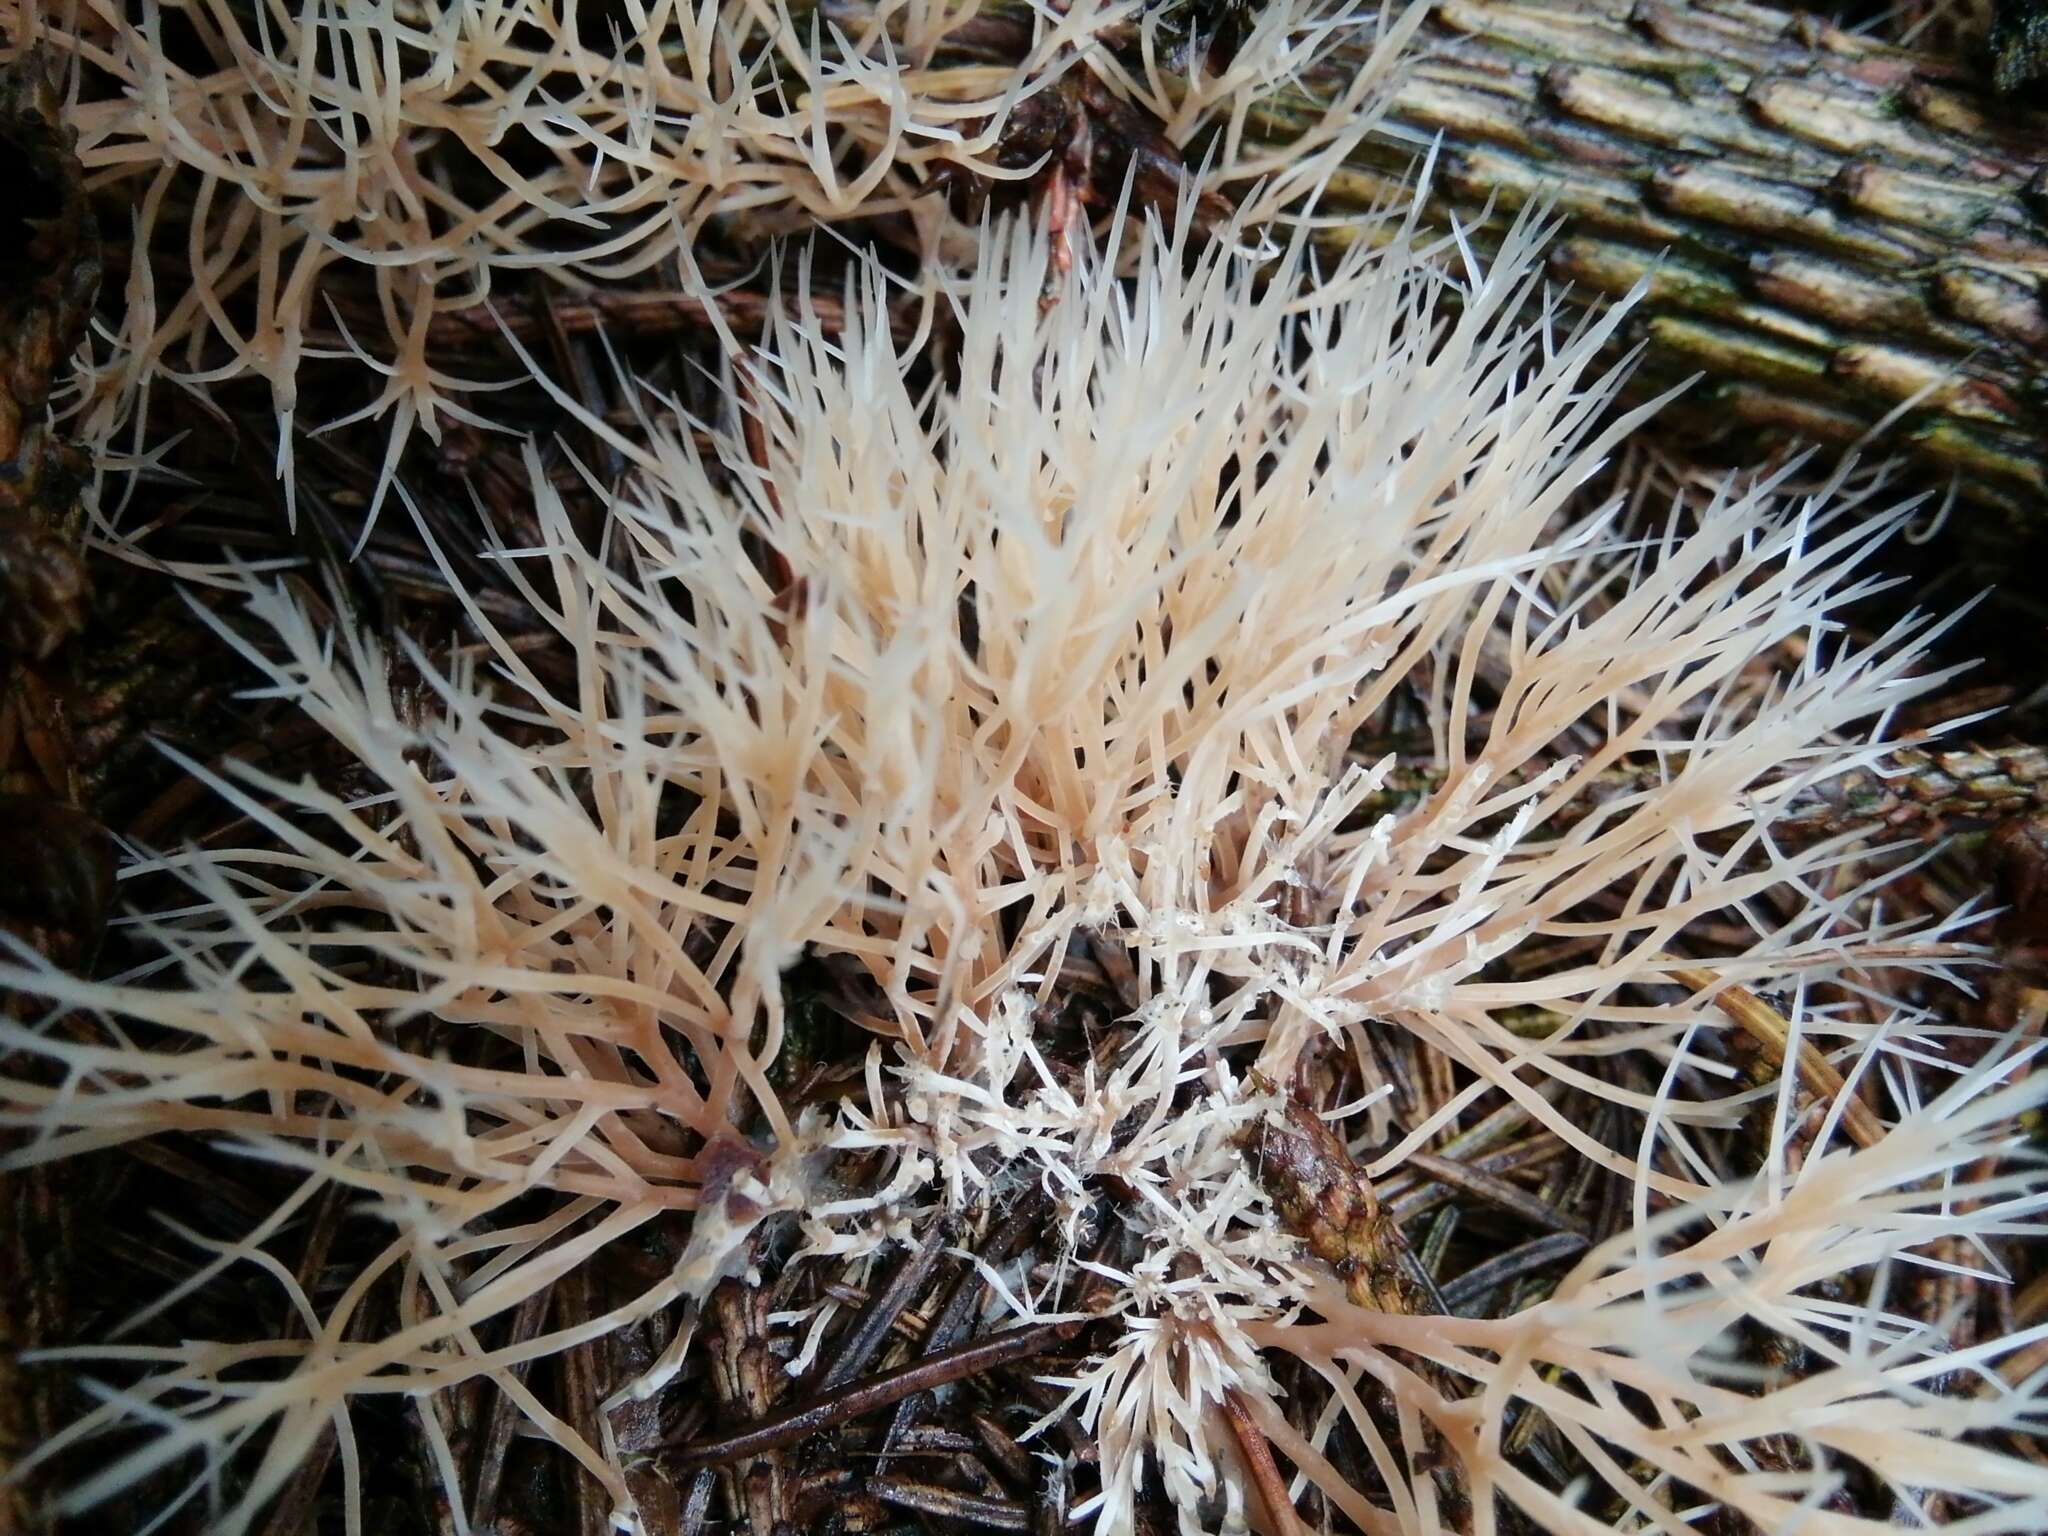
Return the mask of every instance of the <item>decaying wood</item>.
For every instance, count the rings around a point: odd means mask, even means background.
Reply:
[[[113,876],[111,848],[97,824],[75,807],[76,777],[58,702],[66,644],[87,622],[90,587],[77,543],[79,458],[50,427],[48,401],[85,326],[100,272],[72,137],[60,123],[57,88],[41,57],[32,54],[0,70],[0,145],[12,169],[8,236],[0,247],[0,847],[0,933],[74,963],[91,950],[108,913]],[[0,1473],[8,1472],[25,1447],[55,1429],[54,1408],[24,1378],[17,1354],[59,1328],[64,1307],[56,1252],[64,1225],[57,1183],[41,1169],[0,1177]],[[29,1529],[29,1500],[18,1484],[0,1485],[0,1536]]]

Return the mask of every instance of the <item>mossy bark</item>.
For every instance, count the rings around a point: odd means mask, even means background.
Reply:
[[[1859,830],[1890,839],[1934,840],[1962,831],[1981,830],[2048,817],[2048,750],[2031,744],[1988,749],[1901,746],[1875,767],[1846,772],[1789,799],[1773,824],[1773,835],[1783,842],[1797,846]],[[1617,797],[1648,792],[1660,783],[1668,768],[1612,769],[1553,820],[1562,829]],[[1364,806],[1365,815],[1403,812],[1436,790],[1444,777],[1439,769],[1402,765]]]
[[[1961,67],[1844,32],[1812,17],[1728,0],[1678,5],[1659,0],[1440,0],[1389,116],[1399,135],[1376,135],[1335,191],[1355,204],[1397,196],[1414,168],[1413,139],[1440,138],[1431,209],[1484,235],[1533,201],[1549,200],[1562,224],[1550,258],[1552,275],[1581,295],[1615,296],[1645,284],[1634,333],[1645,349],[1639,387],[1655,388],[1703,374],[1678,415],[1714,432],[1772,433],[1846,447],[1870,439],[2030,527],[2048,521],[2048,115],[1999,98]],[[1275,103],[1260,128],[1277,139],[1300,127],[1310,103]],[[1333,87],[1341,62],[1309,81],[1308,96]]]

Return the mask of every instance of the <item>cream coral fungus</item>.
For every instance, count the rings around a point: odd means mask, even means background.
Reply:
[[[1295,1498],[1364,1531],[1686,1529],[1712,1510],[1770,1531],[1878,1528],[1846,1486],[1945,1496],[1961,1530],[2036,1531],[2048,1520],[2048,1479],[1992,1433],[2040,1428],[2040,1377],[2000,1372],[2042,1329],[1961,1350],[1892,1301],[1920,1265],[1989,1266],[1971,1244],[2036,1229],[2047,1192],[2014,1127],[2047,1093],[2025,1052],[1891,1000],[1915,973],[1939,978],[1970,951],[1943,931],[1905,931],[1847,870],[1861,843],[1782,839],[1773,826],[1803,792],[1874,757],[1892,710],[1930,687],[1920,618],[1857,645],[1837,621],[1896,521],[1845,483],[1802,497],[1764,479],[1644,529],[1582,494],[1626,431],[1600,358],[1622,315],[1561,327],[1540,284],[1541,227],[1524,220],[1493,258],[1426,259],[1412,226],[1332,262],[1191,239],[1187,222],[1140,231],[1128,275],[1084,253],[1063,271],[1042,220],[994,226],[977,269],[942,285],[924,323],[952,333],[942,376],[926,385],[889,329],[887,272],[859,266],[830,334],[802,295],[734,369],[752,421],[729,431],[648,394],[630,427],[560,402],[631,467],[593,548],[535,465],[540,545],[494,551],[575,662],[548,674],[472,603],[485,654],[453,663],[322,628],[289,589],[248,577],[241,654],[354,758],[365,793],[237,769],[207,778],[246,815],[247,840],[142,859],[189,894],[137,923],[159,960],[106,981],[64,975],[16,951],[0,983],[48,1002],[42,1024],[7,1023],[9,1122],[33,1132],[17,1165],[177,1130],[302,1171],[298,1194],[190,1281],[253,1265],[293,1296],[293,1336],[68,1351],[116,1386],[42,1457],[97,1435],[116,1448],[67,1497],[76,1510],[175,1464],[239,1533],[323,1434],[339,1435],[348,1530],[364,1530],[351,1418],[370,1397],[418,1400],[459,1531],[468,1506],[431,1402],[482,1378],[605,1485],[621,1529],[649,1529],[609,1412],[674,1390],[714,1283],[764,1262],[763,1239],[853,1261],[993,1201],[1057,1233],[1050,1266],[983,1260],[977,1315],[1078,1328],[1042,1425],[1079,1425],[1100,1478],[1073,1516],[1125,1532],[1146,1486],[1204,1522],[1290,1528]],[[1398,1231],[1406,1199],[1459,1169],[1443,1152],[1520,1128],[1626,1193],[1607,1235],[1563,1219],[1547,1253],[1581,1255],[1545,1300],[1480,1318],[1483,1267],[1432,1298]],[[686,1245],[618,1307],[512,1336],[499,1326],[532,1298],[671,1211],[694,1212]],[[323,1311],[265,1246],[330,1186],[358,1198],[386,1242]],[[526,1365],[645,1319],[666,1344],[582,1426],[542,1401]],[[791,973],[820,964],[870,1041],[824,1094],[798,1090]],[[1053,1053],[1069,970],[1095,960],[1122,994],[1082,1059]],[[1505,1441],[1541,1427],[1588,1471],[1556,1487]],[[1742,1007],[1781,1022],[1780,1073],[1742,1070]],[[1751,1329],[1806,1363],[1762,1373],[1733,1342]],[[365,1296],[396,1276],[398,1315],[372,1326]],[[1392,775],[1432,769],[1421,799],[1389,799]],[[1727,1133],[1761,1123],[1748,1164]]]
[[[1176,143],[1213,121],[1230,141],[1209,172],[1216,183],[1267,174],[1272,157],[1239,151],[1244,113],[1264,94],[1290,81],[1323,38],[1360,23],[1322,0],[1271,6],[1225,68],[1190,90],[1130,77],[1102,48],[1103,38],[1159,27],[1134,0],[1063,0],[1059,5],[976,0],[821,5],[783,0],[580,7],[551,0],[322,0],[306,4],[163,0],[10,0],[0,10],[11,43],[51,48],[69,67],[80,157],[95,191],[126,190],[133,213],[123,310],[84,382],[77,423],[91,445],[144,462],[162,433],[150,430],[151,394],[251,377],[267,384],[275,409],[279,480],[291,498],[294,430],[339,424],[298,420],[301,372],[313,358],[353,356],[380,383],[358,414],[390,418],[389,449],[372,503],[378,505],[414,428],[438,442],[446,424],[488,425],[493,381],[450,371],[441,320],[484,304],[507,276],[536,269],[577,289],[692,266],[693,244],[710,222],[757,236],[895,211],[912,215],[925,245],[970,260],[971,237],[929,193],[939,172],[1014,181],[1045,160],[1010,166],[1001,152],[1012,113],[1076,72],[1161,109]],[[1348,127],[1388,69],[1411,22],[1392,29],[1302,146]],[[337,310],[330,268],[366,268],[375,286]]]

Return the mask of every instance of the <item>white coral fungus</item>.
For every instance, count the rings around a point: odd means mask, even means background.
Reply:
[[[416,426],[435,441],[450,420],[484,426],[493,381],[453,376],[435,361],[450,349],[444,318],[486,303],[505,276],[536,269],[576,289],[630,282],[691,264],[693,241],[711,219],[759,235],[862,215],[908,213],[925,245],[970,260],[972,240],[929,191],[939,169],[1003,182],[1038,168],[1003,163],[1004,132],[1016,108],[1079,72],[1156,113],[1177,145],[1214,124],[1224,135],[1211,185],[1268,174],[1275,158],[1243,143],[1245,115],[1270,92],[1290,85],[1330,35],[1366,24],[1345,5],[1303,0],[1267,7],[1226,66],[1185,85],[1152,70],[1134,79],[1107,52],[1110,39],[1142,34],[1151,60],[1161,16],[1137,1],[861,0],[690,0],[584,6],[553,0],[0,0],[0,31],[14,48],[41,43],[67,63],[80,158],[96,193],[122,193],[134,213],[120,326],[90,363],[76,424],[94,448],[148,454],[151,394],[251,377],[267,383],[277,412],[278,466],[288,500],[300,373],[310,358],[354,356],[381,385],[357,416],[388,415],[392,433],[372,507],[382,502],[403,446]],[[1385,32],[1286,158],[1290,164],[1358,118],[1420,14]],[[338,312],[331,272],[353,268],[372,281]]]
[[[1048,1293],[1113,1324],[1068,1390],[1102,1449],[1096,1528],[1125,1531],[1149,1467],[1182,1509],[1257,1512],[1220,1408],[1247,1412],[1306,1484],[1365,1531],[1495,1530],[1510,1507],[1547,1530],[1676,1529],[1716,1505],[1774,1531],[1864,1528],[1829,1498],[1846,1477],[1955,1496],[1972,1530],[2040,1530],[2048,1514],[2041,1471],[1961,1432],[2040,1425],[2039,1385],[1997,1371],[2027,1333],[1958,1353],[1885,1302],[1931,1245],[2029,1230],[2047,1194],[2010,1145],[2015,1114],[2044,1096],[2017,1053],[1973,1048],[1945,1067],[1944,1025],[1883,1008],[1884,976],[1940,968],[1957,947],[1890,930],[1838,879],[1847,845],[1779,846],[1773,812],[1800,789],[1870,757],[1875,725],[1915,691],[1916,621],[1859,650],[1831,620],[1895,519],[1751,487],[1648,536],[1573,514],[1575,495],[1632,423],[1596,362],[1620,315],[1560,329],[1540,288],[1540,230],[1525,222],[1492,258],[1443,275],[1408,229],[1325,270],[1148,228],[1128,277],[1085,259],[1061,276],[1042,231],[1004,225],[931,323],[958,327],[947,380],[917,388],[886,321],[884,273],[859,272],[834,335],[795,310],[746,364],[756,443],[714,434],[721,463],[658,401],[633,432],[587,420],[633,466],[599,554],[536,475],[543,548],[499,551],[575,658],[573,687],[553,687],[476,607],[492,672],[434,667],[424,719],[399,709],[378,648],[350,633],[332,643],[284,591],[250,581],[248,660],[350,751],[379,792],[361,800],[239,768],[217,781],[261,838],[148,861],[190,886],[186,909],[141,920],[165,958],[152,974],[87,982],[15,959],[0,982],[105,1020],[100,1037],[7,1025],[6,1043],[62,1070],[11,1082],[9,1119],[36,1132],[17,1164],[169,1131],[217,1135],[306,1171],[302,1195],[215,1264],[264,1263],[263,1243],[324,1185],[358,1190],[389,1228],[389,1246],[324,1316],[299,1292],[302,1338],[81,1352],[150,1369],[65,1438],[141,1423],[150,1434],[71,1495],[79,1507],[176,1459],[264,1447],[217,1528],[239,1531],[319,1436],[367,1394],[427,1395],[484,1375],[609,1488],[622,1526],[639,1520],[619,1455],[547,1410],[519,1374],[525,1362],[679,1304],[751,1259],[750,1233],[790,1210],[810,1251],[861,1254],[940,1209],[1036,1187],[1065,1240],[1061,1274],[988,1271],[990,1310],[1031,1313]],[[1544,1302],[1491,1320],[1363,1307],[1290,1235],[1246,1142],[1307,1059],[1344,1059],[1359,1094],[1331,1124],[1387,1180],[1467,1111],[1515,1117],[1633,1184],[1639,1210]],[[1856,1081],[1912,1057],[1869,1144],[1796,1123],[1790,1093],[1729,1075],[1703,1043],[1733,1026],[1671,973],[1695,926],[1715,937],[1683,964],[1790,998],[1797,1039]],[[835,1111],[792,1115],[770,1074],[789,1023],[780,974],[807,951],[871,983],[867,1074]],[[670,1209],[697,1213],[674,1274],[632,1305],[507,1346],[488,1326],[596,1251]],[[1123,957],[1131,1007],[1084,1072],[1056,1070],[1035,1042],[1083,945]],[[1393,763],[1353,761],[1353,738],[1405,698],[1438,784],[1406,809],[1374,800]],[[1501,1450],[1511,1411],[1538,1411],[1610,1488],[1554,1491]],[[1398,1115],[1374,1039],[1393,1035],[1442,1064],[1449,1104],[1422,1124]],[[1822,1366],[1785,1383],[1737,1371],[1724,1338],[1748,1323],[1794,1337]],[[1770,1157],[1754,1178],[1721,1175],[1695,1141],[1760,1108]],[[1273,1367],[1291,1356],[1328,1385],[1319,1421],[1291,1419]],[[397,1271],[406,1303],[389,1331],[353,1326],[371,1282]],[[1106,1180],[1120,1190],[1122,1241],[1101,1243],[1087,1212]],[[1343,1420],[1371,1473],[1357,1486],[1325,1452]],[[832,1159],[880,1150],[882,1176],[841,1188]],[[1563,814],[1617,767],[1636,775],[1588,814]],[[630,1391],[657,1392],[689,1348],[680,1322],[667,1358]],[[1853,1306],[1811,1290],[1839,1274],[1865,1290]],[[1825,986],[1859,1007],[1797,1006]]]

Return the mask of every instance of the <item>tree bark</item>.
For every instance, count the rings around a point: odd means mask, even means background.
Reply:
[[[1389,122],[1412,137],[1442,136],[1429,207],[1485,236],[1534,200],[1549,199],[1561,223],[1550,269],[1577,294],[1616,296],[1648,280],[1636,320],[1646,390],[1702,373],[1679,415],[1718,431],[1771,433],[1848,447],[1879,431],[1876,442],[2031,530],[2048,523],[2048,112],[1999,99],[1961,67],[1851,34],[1811,17],[1729,0],[1439,0],[1394,100]],[[1365,146],[1332,193],[1352,205],[1400,196],[1415,161],[1413,145],[1382,133]],[[1276,140],[1298,131],[1346,68],[1338,58],[1260,116],[1258,131]]]
[[[1858,830],[1885,838],[1929,842],[1961,832],[1982,831],[2048,817],[2048,747],[2015,745],[1995,748],[1898,746],[1875,767],[1854,769],[1801,792],[1787,801],[1773,824],[1773,837],[1795,847]],[[1665,769],[1620,768],[1601,776],[1552,822],[1561,830],[1617,797],[1645,792],[1660,784]],[[1403,761],[1362,808],[1367,816],[1403,812],[1437,790],[1444,776],[1440,770]]]

